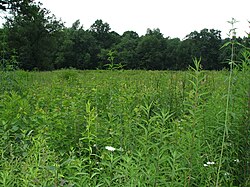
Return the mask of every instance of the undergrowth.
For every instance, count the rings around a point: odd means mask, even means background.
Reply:
[[[62,71],[40,73],[36,72],[30,73],[16,72],[15,77],[19,83],[17,88],[13,87],[2,91],[0,97],[1,151],[0,186],[174,186],[217,186],[243,186],[249,183],[248,143],[249,127],[249,70],[239,71],[234,71],[230,90],[230,111],[226,111],[228,98],[226,81],[228,76],[228,72],[205,72],[200,67],[201,59],[194,59],[195,66],[187,72],[173,72],[117,71],[89,71],[66,73],[75,78],[65,78]],[[225,116],[229,119],[225,132]],[[26,75],[25,80],[19,75]],[[223,154],[220,153],[223,145]]]

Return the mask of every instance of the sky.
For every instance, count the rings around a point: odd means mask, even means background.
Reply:
[[[39,0],[43,5],[43,7],[51,11],[57,18],[61,18],[64,23],[65,21],[65,26],[70,27],[78,18],[85,29],[89,29],[92,24],[98,19],[101,19],[109,24],[111,28],[111,30],[121,34],[126,31],[134,31],[141,35],[146,34],[147,28],[153,29],[158,28],[165,37],[169,36],[173,38],[177,37],[182,39],[191,32],[195,31],[199,31],[205,28],[221,30],[223,39],[226,37],[232,25],[226,22],[234,18],[239,21],[236,25],[238,36],[246,36],[246,31],[249,32],[250,10],[249,12],[250,0],[69,0]]]

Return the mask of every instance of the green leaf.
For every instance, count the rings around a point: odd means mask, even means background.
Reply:
[[[15,125],[15,126],[12,127],[12,132],[15,132],[19,130],[19,127]]]

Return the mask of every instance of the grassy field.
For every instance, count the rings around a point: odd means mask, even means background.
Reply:
[[[192,70],[184,72],[156,71],[88,71],[64,70],[49,72],[0,72],[0,138],[1,153],[0,166],[0,185],[5,187],[40,186],[46,187],[59,186],[77,187],[90,186],[124,186],[128,187],[153,186],[173,187],[194,186],[200,187],[205,186],[246,186],[250,185],[249,157],[250,153],[249,149],[250,75],[249,71],[233,71],[231,78],[228,71],[201,71],[198,67]]]

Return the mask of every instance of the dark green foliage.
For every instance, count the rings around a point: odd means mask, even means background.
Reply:
[[[229,68],[227,60],[231,52],[229,48],[220,49],[224,44],[230,42],[229,38],[222,39],[219,30],[211,29],[203,29],[200,31],[194,31],[189,34],[182,41],[178,38],[171,38],[162,34],[159,29],[148,29],[145,35],[139,36],[135,31],[127,31],[120,35],[111,29],[110,25],[99,18],[93,23],[89,29],[84,29],[78,20],[69,28],[65,28],[62,23],[39,3],[29,0],[12,0],[10,1],[0,1],[0,8],[9,12],[11,16],[6,17],[6,22],[1,30],[1,48],[1,54],[2,64],[8,64],[13,65],[13,61],[20,68],[26,70],[49,70],[65,68],[88,69],[105,69],[108,63],[107,56],[109,51],[116,51],[114,63],[121,65],[122,69],[170,70],[187,70],[192,63],[192,57],[202,57],[202,68],[208,70],[220,70],[224,68]],[[249,48],[249,37],[239,38],[234,37],[237,42]],[[235,49],[235,53],[236,61],[240,61],[240,55],[243,49],[239,44]]]
[[[139,40],[139,36],[136,32],[130,31],[126,31],[122,36],[120,42],[112,48],[117,52],[116,58],[115,58],[117,62],[121,63],[124,67],[126,69],[140,69],[139,64],[137,56],[136,49],[138,45]]]
[[[97,66],[97,54],[99,53],[100,49],[95,38],[93,36],[89,31],[85,31],[80,25],[80,23],[78,19],[72,26],[71,28],[65,28],[63,32],[62,39],[62,45],[60,46],[56,55],[55,66],[56,69],[64,68],[68,68],[70,67],[80,69],[95,69]]]
[[[0,57],[1,58],[0,63],[0,70],[3,71],[12,71],[18,69],[18,65],[17,58],[15,50],[10,50],[7,41],[7,30],[8,29],[4,28],[0,30],[0,39],[1,41],[0,46],[1,50]]]
[[[6,40],[8,45],[9,51],[14,49],[17,54],[17,60],[19,63],[19,67],[26,70],[31,70],[35,69],[42,70],[49,70],[54,69],[54,65],[55,55],[60,42],[59,37],[60,39],[61,34],[62,24],[59,20],[58,22],[55,17],[50,15],[48,10],[40,7],[40,5],[32,2],[28,2],[30,3],[25,4],[25,8],[23,8],[16,12],[12,12],[12,16],[7,18],[7,22],[5,24],[7,38]],[[11,53],[11,51],[8,52]]]
[[[204,29],[199,32],[199,33],[195,31],[195,32],[190,33],[187,37],[187,39],[191,41],[191,48],[192,56],[196,56],[202,57],[203,61],[202,64],[203,68],[208,70],[217,69],[221,69],[223,66],[220,64],[219,59],[220,52],[219,50],[222,44],[221,35],[220,36],[220,31],[212,29],[208,30],[209,29]]]
[[[147,34],[143,37],[141,39],[138,44],[136,51],[139,63],[139,67],[140,69],[155,70],[161,70],[165,69],[164,67],[165,57],[164,51],[165,47],[165,42],[162,34],[161,34],[159,29],[152,30],[148,29]]]
[[[107,49],[112,47],[112,46],[119,38],[119,34],[116,33],[112,31],[111,33],[110,31],[111,29],[108,23],[104,23],[101,19],[97,19],[94,24],[90,27],[90,31],[98,42],[101,48]]]

